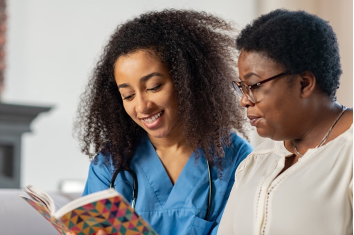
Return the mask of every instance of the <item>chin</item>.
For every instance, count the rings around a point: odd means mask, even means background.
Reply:
[[[273,135],[268,131],[264,129],[260,128],[257,127],[257,133],[260,137],[264,138],[268,138],[273,139]]]
[[[155,138],[163,138],[167,136],[165,135],[150,135],[153,136]]]
[[[258,129],[257,128],[257,132],[260,137],[265,138],[271,139],[275,141],[284,141],[286,139],[282,134],[273,132],[266,131],[263,129],[264,130]]]
[[[165,132],[148,132],[148,136],[149,135],[155,138],[163,138],[167,136],[169,134]]]

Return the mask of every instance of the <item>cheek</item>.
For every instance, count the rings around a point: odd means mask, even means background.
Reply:
[[[274,102],[274,104],[265,111],[265,115],[266,119],[270,126],[271,126],[276,129],[281,130],[287,127],[290,121],[290,124],[293,120],[294,113],[293,115],[294,110],[296,110],[296,107],[292,106],[292,104],[287,102],[285,100],[278,102]]]
[[[173,94],[174,93],[171,93],[168,100],[169,100],[170,105],[173,106],[177,106],[177,101]]]
[[[262,104],[261,102],[258,106],[258,108],[261,112],[264,118],[268,124],[277,126],[277,125],[281,124],[281,123],[283,119],[285,110],[286,110],[286,103],[279,99],[274,99],[270,100],[269,98],[269,102]]]
[[[133,119],[134,119],[135,115],[135,113],[132,105],[128,103],[124,102],[123,101],[123,105],[124,109],[129,116]]]
[[[168,100],[168,107],[170,107],[172,115],[177,115],[178,111],[178,108],[177,101],[173,95],[170,95],[169,99]]]
[[[159,94],[153,97],[151,101],[159,106],[160,106],[172,109],[174,112],[177,106],[177,102],[174,96],[174,94],[172,89],[165,89],[167,90],[162,93],[159,93]]]

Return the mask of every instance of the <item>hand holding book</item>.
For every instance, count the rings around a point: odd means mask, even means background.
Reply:
[[[102,230],[98,230],[96,234],[95,232],[95,235],[107,235],[107,233],[106,233]],[[71,232],[67,232],[69,233],[66,233],[66,235],[78,235],[76,234]]]

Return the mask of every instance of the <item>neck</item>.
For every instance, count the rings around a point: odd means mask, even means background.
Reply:
[[[324,138],[342,110],[342,107],[339,103],[331,101],[317,106],[312,108],[312,111],[307,112],[307,120],[310,120],[306,126],[305,122],[301,133],[298,133],[298,136],[292,139],[285,142],[285,146],[291,151],[294,152],[294,145],[296,145],[296,149],[300,154],[304,154],[309,148],[314,148],[318,146]]]
[[[172,132],[167,136],[163,138],[156,138],[149,135],[149,138],[154,147],[156,152],[160,159],[173,185],[177,180],[181,172],[191,155],[193,151],[186,139],[179,130],[178,133]]]
[[[150,135],[148,135],[149,138],[160,158],[163,158],[164,156],[171,155],[168,153],[172,153],[182,152],[186,151],[190,149],[187,139],[183,133],[182,134],[179,127],[173,129],[167,136],[161,138],[157,138]],[[173,154],[174,156],[177,154]]]

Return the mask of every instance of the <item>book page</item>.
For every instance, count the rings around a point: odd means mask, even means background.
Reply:
[[[56,208],[55,204],[51,197],[46,193],[34,187],[34,186],[29,185],[24,188],[24,191],[35,200],[40,202],[44,204],[48,209],[51,214],[52,214],[55,212]]]
[[[58,220],[51,215],[49,210],[47,206],[41,201],[35,199],[31,197],[31,198],[22,195],[18,195],[22,198],[37,211],[47,220],[57,229],[60,234],[65,235],[69,230]]]

